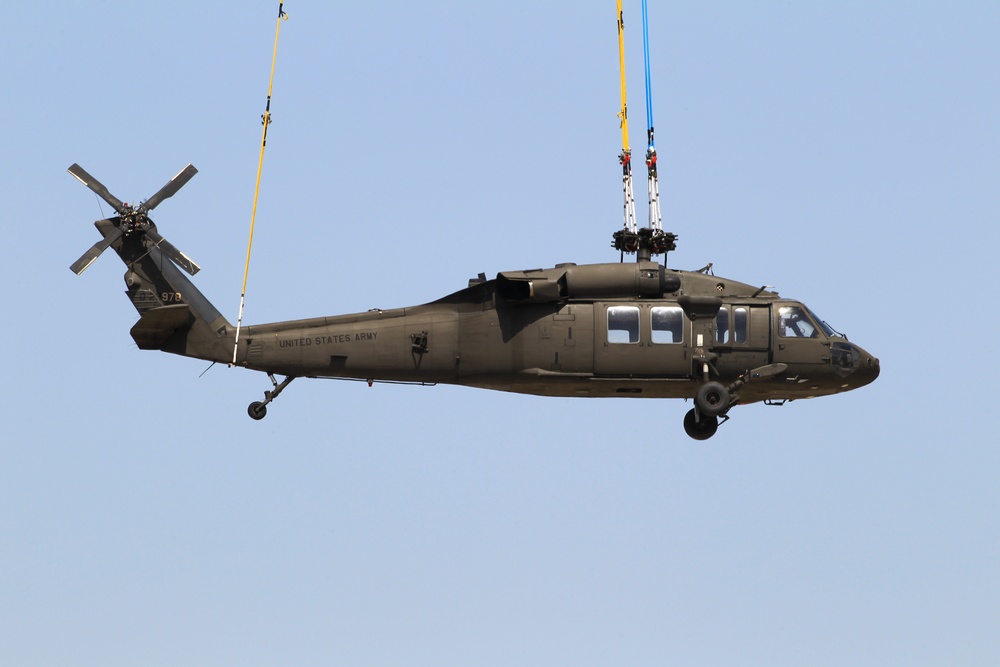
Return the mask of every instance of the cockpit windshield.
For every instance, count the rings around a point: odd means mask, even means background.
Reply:
[[[822,331],[829,337],[842,337],[842,335],[835,330],[824,320],[818,317],[812,310],[807,307],[804,308],[809,314],[814,322],[817,322]]]

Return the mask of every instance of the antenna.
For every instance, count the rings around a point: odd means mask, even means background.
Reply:
[[[279,5],[270,75],[265,110],[261,117],[263,127],[253,203],[251,217],[245,268],[241,291],[239,311],[235,335],[233,357],[231,365],[236,365],[239,338],[245,302],[246,288],[252,247],[256,213],[262,168],[266,144],[267,130],[271,121],[270,114],[270,108],[280,27],[282,20],[287,20],[288,16],[283,10],[283,2],[279,1]]]

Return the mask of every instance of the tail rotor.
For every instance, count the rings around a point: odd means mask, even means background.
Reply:
[[[97,225],[105,237],[96,243],[69,267],[73,272],[79,275],[87,268],[109,247],[123,237],[139,239],[148,248],[156,247],[182,269],[194,276],[201,268],[185,255],[158,233],[152,220],[148,217],[148,213],[165,200],[171,197],[198,172],[190,163],[151,197],[137,206],[131,206],[115,197],[104,185],[75,163],[68,168],[69,173],[109,204],[119,215],[101,222],[110,222],[110,225]]]

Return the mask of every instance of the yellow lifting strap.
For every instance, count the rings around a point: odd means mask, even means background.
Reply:
[[[625,59],[623,28],[623,17],[622,0],[617,0],[618,20],[618,37],[620,69],[621,95],[621,109],[619,116],[621,122],[623,153],[630,153],[628,133],[627,103],[626,94]]]
[[[283,2],[279,2],[278,14],[265,110],[261,117],[263,126],[258,165],[252,209],[244,275],[242,284],[240,305],[235,335],[233,359],[231,364],[236,365],[239,337],[243,314],[255,224],[255,220],[268,127],[271,121],[270,116],[270,108],[280,28],[282,20],[287,20],[288,16],[283,10]]]
[[[623,23],[622,0],[617,0],[617,16],[621,90],[621,110],[619,116],[622,133],[622,152],[619,157],[619,161],[622,167],[624,225],[623,229],[630,233],[636,232],[634,193],[632,184],[631,153],[629,145],[624,50]]]

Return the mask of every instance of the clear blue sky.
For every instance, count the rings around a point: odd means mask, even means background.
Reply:
[[[0,665],[89,665],[994,665],[1000,663],[1000,504],[997,436],[994,274],[1000,207],[1000,6],[989,2],[651,3],[652,70],[665,226],[681,235],[670,265],[691,270],[714,261],[716,273],[797,297],[882,360],[880,380],[851,394],[783,406],[740,408],[712,441],[697,444],[682,433],[683,402],[533,398],[452,387],[416,388],[299,380],[257,424],[244,411],[270,384],[262,375],[141,351],[127,334],[137,315],[123,294],[123,265],[109,252],[78,278],[67,267],[99,237],[91,223],[109,212],[64,170],[77,161],[126,201],[146,198],[189,161],[201,172],[154,216],[162,233],[204,267],[196,283],[231,321],[236,318],[277,3],[173,2],[20,3],[8,12],[2,54],[4,242],[0,270],[6,305],[0,339],[6,356],[0,450]],[[458,289],[477,273],[616,259],[609,236],[621,223],[614,2],[286,3],[245,320],[251,323],[416,304]],[[625,2],[633,145],[644,148],[640,2]]]

